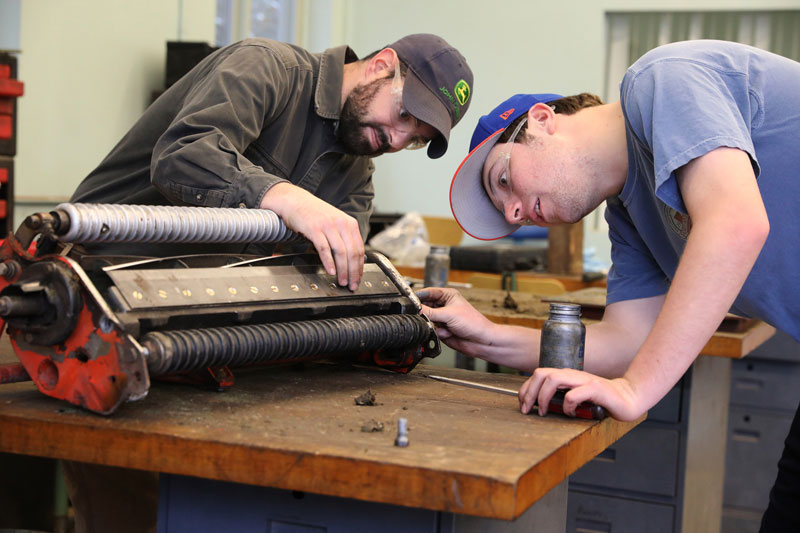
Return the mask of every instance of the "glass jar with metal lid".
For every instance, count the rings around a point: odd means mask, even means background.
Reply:
[[[581,309],[579,304],[551,302],[548,320],[544,323],[541,332],[539,367],[566,368],[583,370],[584,359],[585,327],[580,319]]]

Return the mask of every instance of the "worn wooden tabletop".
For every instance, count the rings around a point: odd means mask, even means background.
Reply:
[[[608,419],[601,421],[578,420],[552,414],[545,417],[521,414],[515,397],[461,387],[428,379],[425,374],[435,373],[517,389],[524,377],[420,366],[406,376],[380,370],[332,363],[307,363],[301,367],[250,368],[236,373],[236,385],[224,394],[172,383],[155,383],[144,401],[126,404],[111,417],[97,416],[40,394],[30,382],[0,386],[0,451],[143,469],[496,518],[513,519],[585,463],[636,425]],[[398,418],[408,419],[410,446],[403,448],[394,446]],[[370,390],[376,396],[374,406],[356,406],[355,398]]]
[[[562,295],[543,297],[532,293],[516,292],[509,293],[505,291],[485,289],[471,289],[458,289],[474,307],[495,323],[517,325],[536,328],[541,328],[548,315],[549,305],[548,300],[567,301],[583,304],[583,323],[589,324],[601,318],[605,300],[605,288],[590,288],[568,292]],[[729,316],[700,352],[703,355],[740,359],[774,335],[775,329],[762,321]]]

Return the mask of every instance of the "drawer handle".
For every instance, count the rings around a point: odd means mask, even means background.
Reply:
[[[753,391],[757,392],[763,390],[763,381],[754,379],[741,378],[736,380],[736,384],[735,387],[740,390]]]
[[[733,440],[740,441],[740,442],[757,443],[760,441],[760,432],[748,430],[733,430]]]
[[[602,522],[591,520],[585,520],[577,519],[575,523],[576,527],[576,533],[611,533],[611,524],[606,522]]]

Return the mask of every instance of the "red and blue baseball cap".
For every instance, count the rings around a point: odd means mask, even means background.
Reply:
[[[481,177],[484,163],[489,153],[507,127],[537,103],[547,103],[563,98],[556,94],[516,94],[503,102],[487,114],[480,118],[472,136],[469,153],[457,170],[451,183],[450,194],[451,209],[457,222],[468,235],[481,240],[493,240],[507,236],[521,226],[507,223],[504,214],[496,209],[490,200],[484,188]]]

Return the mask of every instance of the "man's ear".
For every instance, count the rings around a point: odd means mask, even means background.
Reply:
[[[392,48],[385,48],[370,58],[364,71],[364,82],[368,83],[374,80],[387,77],[390,72],[393,72],[399,61],[397,54]]]
[[[555,119],[555,111],[548,105],[544,103],[537,103],[528,110],[528,130],[530,131],[532,127],[541,129],[542,132],[549,134],[553,134],[556,128]]]

